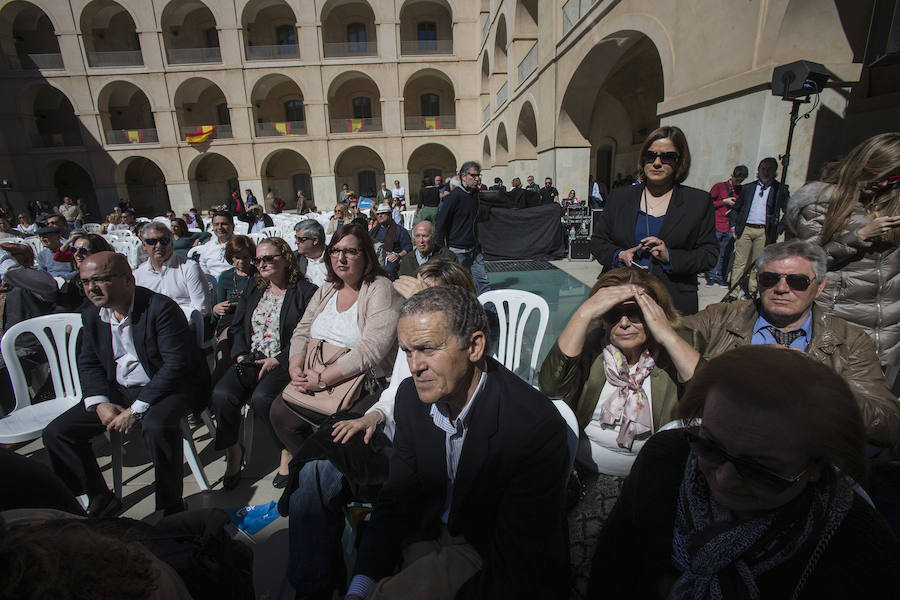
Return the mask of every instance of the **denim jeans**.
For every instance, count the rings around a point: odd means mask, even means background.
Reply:
[[[328,460],[318,460],[306,463],[299,473],[299,487],[291,494],[289,514],[289,581],[297,593],[312,593],[325,590],[332,580],[332,571],[341,565],[335,558],[341,551],[341,539],[344,527],[343,507],[347,499],[343,490],[343,474]]]
[[[451,247],[450,249],[456,254],[459,264],[469,270],[475,282],[476,290],[479,295],[491,289],[488,280],[484,263],[483,255],[479,249],[465,250]]]
[[[716,237],[720,247],[719,257],[715,267],[706,272],[706,280],[713,283],[720,282],[724,282],[726,278],[724,272],[727,265],[726,262],[727,257],[726,252],[728,245],[732,238],[731,232],[722,232],[716,231]]]

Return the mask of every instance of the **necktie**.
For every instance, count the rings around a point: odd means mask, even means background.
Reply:
[[[799,329],[788,332],[784,332],[773,326],[770,325],[765,327],[773,336],[778,344],[789,348],[795,340],[804,334],[804,330]]]

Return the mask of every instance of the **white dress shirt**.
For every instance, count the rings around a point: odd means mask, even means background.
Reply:
[[[320,287],[324,284],[328,274],[325,262],[326,253],[324,253],[317,259],[307,257],[306,276],[312,283],[319,287]]]
[[[218,242],[217,238],[214,237],[207,242],[199,246],[199,264],[202,272],[218,279],[221,274],[233,266],[226,262],[225,257],[225,247],[227,243]]]
[[[771,182],[766,186],[762,182],[758,182],[756,188],[747,220],[747,224],[766,225],[766,212],[768,197],[771,189]]]
[[[191,260],[174,253],[168,260],[164,262],[160,272],[154,270],[148,260],[134,271],[136,284],[169,297],[181,306],[199,310],[204,317],[209,314],[211,301],[207,281],[198,264]]]
[[[128,388],[148,385],[150,379],[139,360],[134,342],[131,316],[133,312],[133,300],[128,312],[121,321],[116,318],[112,309],[100,307],[99,316],[102,322],[110,324],[113,356],[116,366],[116,380],[122,386]],[[87,409],[103,402],[110,402],[109,397],[100,395],[83,398]],[[130,407],[133,413],[143,413],[149,408],[150,404],[136,399]]]
[[[402,186],[394,188],[391,192],[392,198],[405,198],[406,194],[406,189]]]

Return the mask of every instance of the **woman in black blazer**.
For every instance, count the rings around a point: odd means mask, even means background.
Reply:
[[[231,355],[235,362],[215,386],[211,401],[217,420],[215,449],[226,450],[227,465],[223,481],[224,489],[232,489],[239,483],[244,451],[238,442],[238,434],[241,420],[241,409],[247,401],[254,410],[269,426],[269,408],[273,400],[290,381],[288,363],[291,337],[317,287],[302,276],[295,256],[286,242],[281,238],[269,237],[257,244],[254,262],[258,269],[255,284],[250,283],[238,302],[228,334],[231,339]],[[248,371],[243,361],[252,362],[259,373],[255,381],[240,377],[240,371]],[[273,439],[278,439],[272,429]]]
[[[591,246],[593,255],[606,269],[634,265],[648,270],[661,280],[671,295],[675,306],[683,315],[698,312],[697,274],[705,272],[716,263],[719,251],[715,233],[714,212],[707,192],[680,184],[687,178],[690,166],[690,154],[686,138],[678,127],[668,126],[653,130],[641,148],[641,185],[615,188],[612,193],[593,233]]]

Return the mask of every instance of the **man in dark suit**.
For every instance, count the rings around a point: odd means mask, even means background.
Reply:
[[[121,508],[121,502],[107,487],[92,451],[90,439],[106,430],[113,430],[125,434],[137,423],[141,424],[142,438],[155,467],[156,507],[169,514],[185,509],[182,499],[182,478],[183,460],[180,421],[189,408],[197,408],[208,400],[209,373],[190,333],[183,311],[169,298],[137,286],[125,258],[113,251],[90,255],[81,266],[80,277],[86,294],[94,305],[82,313],[83,326],[78,365],[84,400],[58,417],[44,430],[43,437],[54,470],[75,495],[87,492],[90,501],[88,516],[114,516]]]
[[[783,216],[789,195],[788,189],[780,190],[780,184],[775,180],[778,164],[775,158],[764,158],[758,165],[757,180],[748,184],[743,184],[730,214],[732,222],[732,231],[735,239],[733,268],[731,274],[731,282],[736,283],[744,273],[748,266],[753,264],[765,246],[776,242],[778,237],[784,230]],[[750,277],[748,284],[748,289],[751,295],[756,291],[756,278]]]
[[[568,594],[568,551],[564,502],[564,491],[569,462],[566,425],[550,400],[485,354],[487,323],[485,311],[474,296],[455,286],[439,286],[417,293],[402,306],[397,335],[413,375],[399,386],[394,413],[396,424],[389,478],[378,497],[372,521],[364,535],[347,598],[496,598],[501,597],[562,598]]]
[[[295,224],[295,241],[298,249],[295,253],[302,275],[308,278],[311,282],[320,287],[324,284],[327,274],[325,263],[326,236],[323,226],[314,219],[308,219]]]

